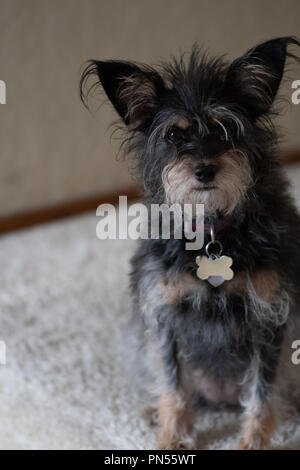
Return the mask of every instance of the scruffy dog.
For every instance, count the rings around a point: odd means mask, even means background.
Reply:
[[[144,188],[145,200],[149,203],[205,204],[205,245],[199,253],[185,249],[185,239],[150,239],[142,241],[132,261],[132,292],[134,300],[134,315],[131,326],[139,343],[138,358],[147,361],[151,375],[150,385],[159,393],[158,417],[159,421],[158,449],[196,448],[193,430],[193,410],[201,396],[206,402],[239,404],[245,409],[240,441],[236,447],[240,449],[263,449],[269,446],[282,400],[290,399],[300,391],[300,367],[292,363],[292,342],[300,338],[299,288],[300,262],[300,220],[292,201],[277,156],[277,136],[271,120],[275,114],[274,103],[283,74],[287,58],[298,59],[286,49],[300,44],[295,38],[285,36],[258,45],[229,65],[224,58],[210,58],[195,46],[188,61],[182,57],[156,68],[123,61],[91,61],[83,73],[81,84],[81,96],[85,102],[90,88],[87,84],[92,76],[102,86],[127,129],[123,144],[126,153],[135,155],[135,171]],[[198,274],[203,258],[209,264],[229,257],[233,260],[233,275],[226,278],[213,270],[207,278]],[[226,256],[221,258],[222,248]]]

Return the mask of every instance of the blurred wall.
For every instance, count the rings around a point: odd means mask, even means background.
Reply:
[[[121,189],[132,183],[125,163],[116,162],[117,142],[110,142],[109,122],[116,117],[109,107],[105,106],[93,116],[84,109],[78,98],[78,85],[81,64],[89,58],[126,58],[153,63],[168,55],[189,49],[195,40],[207,45],[212,53],[229,53],[229,57],[234,58],[258,42],[274,36],[287,35],[300,35],[300,0],[252,0],[248,2],[231,0],[119,0],[0,0],[0,80],[5,80],[7,87],[7,105],[0,105],[0,216]],[[288,136],[284,148],[300,148],[300,106],[292,105],[280,122]],[[290,95],[291,80],[300,78],[300,67],[297,75],[292,74],[286,86],[286,92]]]

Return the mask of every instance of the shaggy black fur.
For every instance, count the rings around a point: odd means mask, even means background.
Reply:
[[[132,261],[132,291],[134,299],[134,323],[140,323],[142,345],[146,342],[143,333],[150,330],[150,341],[156,338],[170,388],[179,390],[181,386],[181,370],[182,364],[194,369],[202,369],[207,376],[221,383],[227,380],[237,383],[248,376],[255,358],[259,362],[253,380],[257,402],[264,403],[271,399],[283,341],[288,325],[293,319],[300,295],[298,280],[300,269],[300,219],[289,195],[287,185],[278,162],[276,133],[271,120],[275,114],[274,101],[283,75],[286,58],[297,58],[286,50],[289,45],[300,45],[296,39],[290,37],[271,40],[252,49],[231,64],[222,59],[211,59],[194,47],[188,63],[182,58],[163,65],[156,70],[148,66],[120,61],[91,61],[83,74],[81,82],[81,96],[86,103],[85,83],[95,76],[126,125],[126,134],[122,145],[126,154],[134,154],[135,174],[143,186],[147,203],[166,203],[163,175],[164,169],[186,155],[199,166],[204,161],[217,166],[220,158],[224,153],[238,149],[248,160],[253,182],[233,210],[233,222],[217,234],[226,254],[232,257],[234,274],[245,273],[250,277],[260,271],[276,272],[280,285],[276,298],[269,302],[258,300],[249,290],[228,294],[224,285],[215,288],[199,280],[205,287],[199,292],[194,290],[180,297],[172,304],[161,297],[155,286],[162,280],[166,285],[171,278],[181,282],[183,274],[190,274],[192,279],[196,279],[195,251],[185,251],[185,240],[144,240]],[[225,214],[218,210],[207,215],[209,220],[221,219]],[[183,118],[189,122],[188,129],[183,129],[175,123]],[[147,303],[147,314],[141,307]],[[212,119],[217,116],[217,124]]]

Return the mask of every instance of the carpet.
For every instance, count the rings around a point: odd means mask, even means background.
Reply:
[[[6,365],[0,365],[0,449],[153,449],[155,445],[155,430],[140,418],[138,404],[142,399],[131,387],[124,370],[124,362],[118,353],[124,327],[130,316],[130,298],[128,292],[129,259],[137,243],[130,240],[98,240],[95,235],[97,220],[93,213],[7,235],[0,239],[1,272],[0,277],[0,339],[6,343]],[[197,423],[201,448],[210,449],[229,448],[237,437],[239,417],[234,411],[204,411]],[[281,425],[271,442],[275,449],[300,449],[300,418],[295,415]],[[294,165],[287,169],[292,182],[294,194],[300,205],[300,166]]]

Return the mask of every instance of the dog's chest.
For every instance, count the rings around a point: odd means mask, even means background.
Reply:
[[[245,298],[228,291],[228,288],[213,288],[206,283],[190,275],[184,275],[175,283],[165,284],[163,288],[166,301],[174,307],[172,318],[172,326],[175,330],[179,351],[184,360],[195,365],[195,367],[200,366],[214,374],[221,373],[232,377],[239,374],[250,363],[252,350],[251,327],[246,319],[247,309]]]
[[[249,363],[253,349],[251,328],[245,319],[246,313],[244,302],[238,297],[234,297],[223,295],[212,295],[206,300],[198,304],[199,301],[197,297],[187,299],[181,306],[176,317],[176,335],[180,351],[183,357],[188,361],[215,372],[222,371],[222,374],[231,376],[241,372]]]

